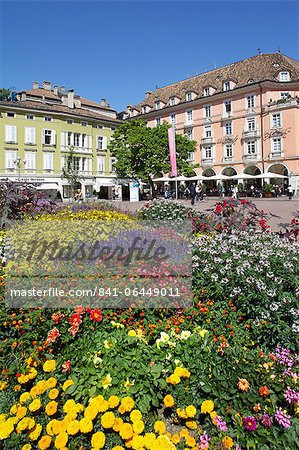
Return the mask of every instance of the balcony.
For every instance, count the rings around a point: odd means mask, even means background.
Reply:
[[[272,159],[279,159],[284,157],[284,153],[280,151],[276,151],[278,152],[271,152],[269,156],[271,160]]]
[[[255,108],[251,107],[253,108],[246,108],[245,113],[246,116],[253,115],[257,114],[256,113],[256,112]]]
[[[295,98],[297,97],[294,98],[280,99],[277,101],[270,101],[267,106],[269,111],[278,109],[294,107],[299,105],[299,98]]]
[[[223,157],[223,163],[230,163],[234,162],[234,156],[227,156]]]
[[[257,138],[259,137],[259,133],[258,130],[245,130],[244,132],[243,130],[242,137],[244,139],[252,139]]]
[[[231,111],[224,111],[222,115],[222,120],[221,118],[222,123],[224,121],[226,121],[233,118],[233,112]]]
[[[215,159],[212,157],[208,158],[202,158],[201,161],[202,166],[210,166],[214,164],[215,163]]]
[[[214,137],[210,136],[212,137],[203,137],[201,141],[201,144],[204,145],[214,144]]]
[[[257,153],[253,154],[247,154],[243,155],[243,161],[246,162],[251,162],[258,161],[260,158],[259,154]]]

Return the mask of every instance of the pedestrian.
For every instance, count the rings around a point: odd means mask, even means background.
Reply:
[[[293,195],[293,189],[291,185],[289,185],[287,189],[287,193],[289,200],[291,200]]]
[[[196,201],[198,201],[200,197],[200,192],[201,190],[199,186],[197,184],[195,188],[196,192]]]
[[[195,202],[196,190],[195,183],[193,182],[190,187],[191,204],[193,206]]]
[[[232,189],[232,198],[237,199],[238,197],[238,187],[235,185]]]

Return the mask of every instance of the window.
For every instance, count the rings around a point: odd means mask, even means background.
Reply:
[[[250,131],[254,131],[255,129],[255,118],[248,118],[247,121],[247,130]]]
[[[78,172],[80,169],[80,158],[78,157],[73,157],[72,166],[72,168],[73,170]]]
[[[290,81],[289,72],[285,72],[287,71],[283,72],[280,72],[280,77],[279,77],[281,82],[286,82]]]
[[[274,113],[276,114],[272,114],[272,128],[280,128],[281,126],[281,113]]]
[[[103,129],[103,126],[98,124],[97,127],[99,129]]]
[[[210,145],[209,147],[205,147],[204,154],[205,154],[205,158],[211,158],[212,156],[212,148]]]
[[[248,141],[247,144],[247,153],[248,155],[255,154],[256,152],[256,145],[255,141]]]
[[[187,161],[194,161],[194,152],[190,152],[188,155]]]
[[[85,157],[81,157],[81,170],[84,171],[87,169],[86,164],[87,161]]]
[[[26,119],[30,120],[34,120],[34,116],[32,115],[26,115]]]
[[[107,137],[103,136],[98,136],[97,139],[97,149],[100,150],[106,150],[107,148]]]
[[[211,106],[209,105],[210,106],[206,106],[204,107],[205,117],[210,117],[211,115]]]
[[[231,112],[232,107],[231,106],[231,102],[230,100],[226,100],[224,103],[225,112],[227,113]]]
[[[86,127],[88,125],[87,122],[81,122],[81,126],[85,126]]]
[[[175,97],[171,97],[170,100],[170,106],[174,106],[175,104]]]
[[[209,124],[208,126],[205,126],[204,133],[205,133],[205,137],[210,138],[208,137],[212,137],[212,128]]]
[[[233,155],[233,151],[232,144],[226,144],[225,147],[225,157],[232,157]]]
[[[282,149],[282,139],[280,138],[273,138],[272,141],[272,152],[275,153],[281,153]]]
[[[36,168],[36,153],[34,152],[25,152],[25,169],[28,170],[35,170]]]
[[[230,122],[226,122],[224,126],[226,136],[227,135],[231,135],[232,133],[232,123]]]
[[[16,163],[17,153],[16,151],[6,150],[5,153],[5,168],[8,169],[15,169],[16,167]]]
[[[11,112],[7,112],[6,115],[8,117],[15,117],[15,113]]]
[[[204,89],[204,96],[209,96],[210,94],[210,89],[211,88],[207,87],[205,88]]]
[[[16,126],[6,125],[5,126],[5,142],[8,143],[16,143],[17,141],[17,130]]]
[[[176,114],[172,114],[170,117],[170,122],[172,125],[173,126],[177,125],[176,124]]]
[[[68,132],[67,135],[67,145],[69,146],[73,145],[73,134],[72,132]]]
[[[281,92],[281,99],[286,99],[290,97],[290,96],[289,92]]]
[[[156,118],[156,126],[157,126],[161,125],[161,118]]]
[[[156,101],[155,104],[155,109],[158,110],[161,108],[161,104],[160,101]]]
[[[67,119],[67,123],[70,124],[74,124],[74,121],[71,119]]]
[[[44,129],[43,132],[43,144],[46,145],[55,145],[55,131],[47,129]]]
[[[189,140],[193,140],[193,129],[191,128],[187,130],[186,130],[185,134],[188,138]]]
[[[48,116],[45,116],[44,119],[44,121],[51,122],[52,121],[52,117]]]
[[[102,173],[106,170],[104,170],[105,164],[105,157],[98,157],[97,160],[97,167],[98,173]]]
[[[142,108],[142,112],[144,115],[147,111],[147,108],[148,107],[144,106]]]
[[[82,134],[82,147],[85,147],[83,148],[87,147],[87,136],[86,134]]]
[[[54,157],[53,153],[44,153],[43,156],[43,169],[46,170],[53,170],[53,165]]]
[[[36,142],[36,129],[32,127],[25,127],[25,144],[35,144]]]
[[[192,99],[192,93],[190,92],[189,91],[186,95],[186,101],[191,101]]]
[[[254,108],[255,106],[255,97],[254,95],[250,95],[246,97],[246,107],[249,108]]]
[[[187,123],[192,123],[193,121],[193,112],[192,110],[188,110],[186,114]]]
[[[110,160],[110,172],[114,172],[116,171],[115,167],[116,159],[115,157],[111,157]]]
[[[79,147],[80,143],[80,134],[78,133],[74,133],[74,145],[75,147]]]
[[[229,91],[230,89],[230,81],[225,81],[223,84],[223,90],[225,91]]]

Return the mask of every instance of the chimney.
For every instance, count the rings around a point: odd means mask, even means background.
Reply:
[[[102,98],[100,104],[100,106],[105,107],[107,107],[107,103],[106,99]]]
[[[39,83],[35,81],[33,83],[33,90],[40,88],[39,87]]]
[[[21,101],[26,101],[26,92],[25,91],[21,93]]]
[[[61,91],[65,92],[66,90],[65,86],[63,84],[60,89]]]
[[[58,86],[56,85],[55,84],[53,90],[54,88],[54,94],[57,95],[58,95]]]
[[[151,93],[151,91],[146,91],[145,96],[146,96],[146,100],[148,98]]]
[[[43,89],[50,91],[51,91],[51,82],[45,81],[43,81]]]
[[[67,105],[68,107],[73,109],[74,107],[74,89],[70,89],[68,92],[67,101]]]

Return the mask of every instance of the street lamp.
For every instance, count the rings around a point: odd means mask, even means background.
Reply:
[[[21,161],[21,157],[17,157],[17,158],[14,162],[14,163],[18,170],[18,181],[20,181],[21,175],[21,167],[22,163],[25,167],[26,161],[26,160]]]

